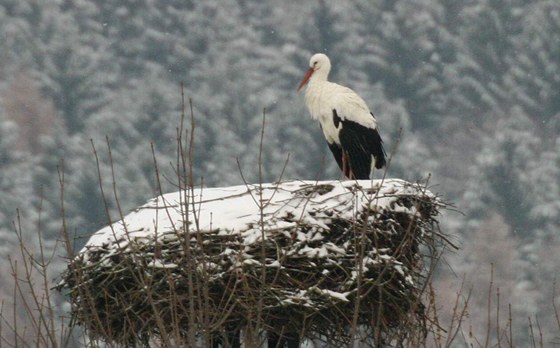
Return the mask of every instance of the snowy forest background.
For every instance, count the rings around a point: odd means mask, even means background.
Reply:
[[[0,0],[0,259],[14,258],[16,208],[19,212],[28,244],[36,244],[38,227],[53,249],[61,231],[59,169],[63,159],[65,212],[68,228],[79,236],[91,233],[108,223],[100,193],[91,139],[99,152],[105,183],[111,183],[105,137],[110,141],[120,203],[125,212],[158,194],[150,145],[153,144],[162,175],[172,177],[181,104],[180,84],[184,82],[185,96],[193,101],[196,124],[195,174],[209,187],[242,184],[237,159],[248,182],[258,182],[257,160],[263,108],[267,112],[263,156],[264,181],[276,181],[290,155],[283,179],[332,179],[341,178],[317,124],[311,120],[296,89],[313,52],[326,52],[333,63],[331,79],[355,89],[368,103],[377,118],[387,149],[393,149],[401,127],[402,136],[387,176],[416,181],[431,175],[430,187],[464,214],[449,212],[442,218],[442,227],[462,249],[447,253],[435,284],[443,315],[449,314],[462,281],[473,293],[469,309],[469,323],[475,332],[486,325],[490,271],[493,266],[493,301],[498,287],[501,317],[506,327],[508,303],[512,306],[516,343],[528,340],[528,317],[537,318],[547,343],[560,341],[552,309],[556,281],[560,268],[560,0],[449,0],[257,1],[122,0],[118,1],[59,0],[37,1]],[[13,295],[13,283],[0,282],[0,297],[8,302]],[[65,266],[61,251],[51,266],[55,275]],[[4,280],[11,271],[8,262],[1,262],[0,277]],[[164,192],[175,191],[172,182],[163,180]]]

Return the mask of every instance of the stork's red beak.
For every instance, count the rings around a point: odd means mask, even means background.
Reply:
[[[299,91],[309,80],[314,71],[312,67],[308,69],[305,75],[299,85],[297,90]]]

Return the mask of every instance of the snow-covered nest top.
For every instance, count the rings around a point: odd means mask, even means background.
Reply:
[[[86,327],[92,337],[125,344],[141,339],[157,339],[168,333],[187,335],[189,328],[199,335],[217,335],[248,325],[254,325],[259,312],[266,330],[312,338],[328,336],[330,340],[346,341],[353,312],[358,308],[358,323],[366,333],[380,332],[388,339],[410,328],[422,328],[424,316],[420,299],[424,278],[422,260],[433,252],[434,240],[438,233],[435,217],[443,204],[424,187],[400,180],[390,179],[382,181],[303,181],[215,188],[191,188],[155,198],[125,217],[93,234],[85,246],[70,262],[59,287],[68,289],[73,315],[79,324]]]

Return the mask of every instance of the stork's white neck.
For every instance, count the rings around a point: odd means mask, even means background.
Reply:
[[[305,101],[311,116],[314,119],[318,119],[330,117],[332,110],[331,100],[333,83],[330,83],[327,79],[328,75],[328,71],[321,71],[317,70],[311,77],[305,92]]]
[[[328,76],[331,68],[330,62],[326,61],[316,70],[314,71],[309,80],[305,95],[306,103],[310,111],[313,118],[316,119],[318,116],[318,108],[324,93],[325,89],[330,84],[328,80]]]

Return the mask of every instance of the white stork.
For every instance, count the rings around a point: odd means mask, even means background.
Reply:
[[[328,75],[331,69],[330,59],[324,54],[318,53],[312,56],[309,63],[310,67],[298,87],[298,92],[304,85],[308,84],[305,94],[305,101],[312,118],[319,121],[329,147],[345,177],[352,179],[369,179],[372,167],[379,169],[386,165],[386,156],[382,140],[377,129],[375,117],[368,108],[364,100],[351,89],[328,81]]]

